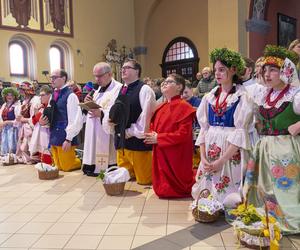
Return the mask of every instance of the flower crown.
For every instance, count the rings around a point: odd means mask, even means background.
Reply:
[[[231,67],[236,67],[237,71],[237,75],[242,75],[244,71],[245,67],[245,63],[241,55],[237,52],[230,50],[226,48],[215,48],[210,54],[210,61],[214,64],[218,61],[220,61],[226,64],[226,66]]]
[[[279,67],[280,68],[281,68],[286,58],[290,59],[295,65],[298,63],[299,59],[298,55],[293,51],[290,51],[283,47],[279,46],[272,45],[268,45],[265,47],[264,54],[264,59],[262,65],[262,66],[267,65],[274,65]]]
[[[6,87],[8,88],[4,88],[2,91],[2,93],[1,93],[3,98],[4,98],[10,93],[15,96],[15,99],[19,99],[19,94],[16,88],[10,87]]]

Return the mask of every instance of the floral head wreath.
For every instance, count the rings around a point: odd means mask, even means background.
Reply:
[[[26,81],[24,81],[24,83],[23,81],[19,87],[20,89],[24,90],[25,94],[28,95],[35,95],[35,93],[34,86],[30,83]]]
[[[245,67],[245,63],[242,57],[239,53],[226,48],[215,48],[210,54],[210,61],[214,64],[218,61],[220,61],[226,64],[226,66],[231,67],[236,67],[237,71],[237,75],[239,75],[239,76],[243,74]]]
[[[298,55],[293,51],[290,51],[283,47],[271,45],[267,45],[264,51],[264,59],[262,63],[262,66],[268,65],[272,65],[278,67],[280,70],[280,79],[286,84],[290,84],[294,86],[299,86],[300,84],[298,76],[296,66],[294,66],[298,63],[299,59]]]
[[[286,48],[279,46],[272,45],[268,45],[265,47],[264,54],[264,59],[262,63],[262,66],[268,65],[272,65],[276,66],[280,68],[282,67],[286,58],[290,59],[295,65],[298,63],[299,58],[297,54],[295,52],[287,50]]]
[[[3,99],[4,97],[4,101],[6,97],[10,92],[13,96],[14,94],[15,100],[18,100],[19,98],[19,94],[16,88],[12,87],[8,87],[3,89],[1,94],[2,94]]]

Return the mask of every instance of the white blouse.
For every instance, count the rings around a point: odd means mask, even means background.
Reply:
[[[243,86],[237,84],[235,93],[229,95],[227,99],[227,107],[231,106],[234,103],[240,98],[239,102],[234,113],[234,130],[228,134],[227,141],[232,144],[244,149],[250,149],[250,145],[249,134],[248,130],[249,126],[252,122],[253,118],[254,105],[252,100]],[[205,137],[210,127],[208,120],[208,108],[209,104],[215,105],[216,101],[215,93],[218,87],[216,87],[210,92],[204,96],[199,107],[198,107],[196,115],[201,128],[200,132],[195,144],[198,145],[205,143]],[[221,92],[220,101],[224,100],[226,94]]]

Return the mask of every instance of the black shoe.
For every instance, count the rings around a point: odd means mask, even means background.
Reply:
[[[99,174],[92,172],[86,172],[86,175],[92,177],[97,177]]]

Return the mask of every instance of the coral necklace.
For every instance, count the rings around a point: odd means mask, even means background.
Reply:
[[[231,90],[228,92],[222,103],[219,103],[219,101],[222,91],[222,86],[219,87],[219,92],[217,97],[215,107],[212,106],[214,113],[218,116],[223,116],[226,110],[227,104],[227,102],[226,101],[229,95],[230,93],[231,95]]]
[[[266,102],[269,107],[274,107],[281,98],[286,94],[290,87],[290,84],[288,84],[279,94],[275,99],[276,100],[271,101],[271,99],[270,101],[271,95],[273,92],[274,91],[273,88],[271,89],[266,98]]]

